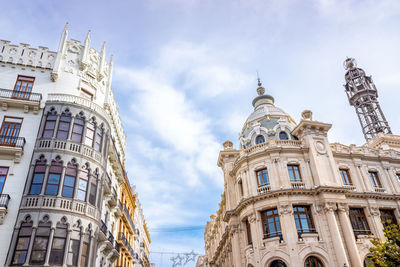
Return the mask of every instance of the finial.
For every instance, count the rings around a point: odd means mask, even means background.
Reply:
[[[265,91],[265,88],[263,87],[258,74],[258,70],[257,73],[258,86],[257,91],[258,95],[264,95]]]
[[[349,70],[357,67],[357,63],[355,59],[353,58],[351,58],[347,57],[343,64],[344,68],[347,70]]]
[[[104,41],[103,43],[101,52],[104,53],[105,53],[106,46],[106,42]]]
[[[64,31],[67,31],[69,26],[69,22],[66,22],[64,29]]]

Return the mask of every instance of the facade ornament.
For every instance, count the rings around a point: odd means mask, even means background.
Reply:
[[[380,216],[380,211],[378,207],[370,207],[369,210],[371,215],[374,216]]]
[[[248,219],[250,223],[254,223],[256,221],[256,217],[254,213],[250,215],[249,214]]]
[[[337,208],[336,203],[332,202],[327,202],[325,203],[324,204],[324,210],[326,213],[329,212],[334,212]]]
[[[347,203],[338,203],[337,206],[337,208],[339,212],[346,212],[348,215],[349,211],[349,208]]]
[[[52,82],[56,82],[58,80],[59,74],[55,72],[52,72],[50,75],[51,80]]]
[[[229,150],[233,149],[233,143],[231,141],[227,140],[223,143],[224,150]]]
[[[281,215],[292,214],[292,206],[288,204],[281,204],[279,210],[279,211]]]

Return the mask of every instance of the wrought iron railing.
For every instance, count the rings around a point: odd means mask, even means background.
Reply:
[[[107,227],[105,223],[101,220],[101,225],[100,230],[105,234],[103,235],[107,236]]]
[[[115,246],[114,247],[119,254],[120,251],[120,244],[116,242],[115,241]]]
[[[266,239],[276,237],[280,237],[280,239],[282,239],[282,235],[281,231],[277,231],[279,232],[273,232],[264,234],[264,239]]]
[[[355,230],[354,228],[354,234],[356,239],[357,239],[359,235],[372,235],[372,234],[371,230],[367,229],[369,230],[363,230],[359,229],[361,230]]]
[[[306,228],[302,229],[298,229],[297,232],[299,237],[301,237],[302,234],[313,233],[317,233],[316,229],[314,228]]]
[[[38,93],[27,92],[10,90],[8,89],[4,89],[0,88],[0,97],[3,98],[15,99],[22,100],[37,102],[40,102],[42,98],[42,94]]]
[[[8,209],[8,205],[10,198],[11,197],[7,194],[0,194],[0,207],[4,207],[4,208]]]
[[[112,186],[111,180],[108,174],[106,174],[106,182],[109,188],[111,189],[111,184]]]
[[[114,237],[110,231],[108,233],[108,239],[113,245],[114,243]]]
[[[135,231],[135,229],[133,221],[130,215],[127,207],[126,206],[125,204],[123,207],[123,209],[125,214],[128,219],[129,222],[133,230]]]
[[[16,147],[21,148],[23,149],[24,145],[25,145],[26,141],[24,137],[20,137],[10,136],[0,135],[0,146]]]

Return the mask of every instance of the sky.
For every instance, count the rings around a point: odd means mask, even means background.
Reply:
[[[0,17],[0,38],[17,43],[29,43],[32,47],[46,46],[55,52],[64,24],[69,21],[69,37],[83,41],[89,29],[92,33],[92,46],[100,51],[102,43],[106,40],[108,56],[114,55],[113,87],[127,137],[127,169],[131,182],[136,185],[150,231],[152,252],[191,252],[204,253],[203,226],[218,206],[223,190],[223,173],[217,166],[217,157],[224,141],[231,140],[238,149],[238,134],[252,109],[251,102],[256,95],[257,70],[268,95],[274,96],[276,105],[286,111],[298,122],[302,110],[311,109],[315,120],[333,124],[328,136],[331,142],[362,145],[364,140],[354,108],[349,105],[344,89],[344,74],[343,61],[348,57],[356,58],[358,65],[371,75],[378,89],[381,106],[394,133],[400,134],[400,118],[398,114],[400,87],[400,0],[365,1],[301,0],[196,0],[64,1],[14,1],[2,2],[3,13]],[[158,266],[172,266],[171,254],[151,253],[151,260]]]

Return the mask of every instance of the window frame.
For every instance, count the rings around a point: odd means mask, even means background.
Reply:
[[[96,125],[95,121],[91,120],[86,123],[85,137],[84,138],[83,144],[87,146],[92,147],[94,146],[94,143],[96,131]],[[91,144],[89,145],[87,141],[88,140],[92,141],[90,142]],[[91,132],[91,137],[89,136],[88,135],[89,132]],[[90,127],[93,126],[93,128]]]
[[[12,94],[12,98],[17,99],[25,100],[29,100],[30,96],[32,92],[33,86],[35,79],[35,77],[26,76],[24,75],[18,75],[14,86]],[[21,83],[19,86],[19,90],[17,90],[16,91],[18,82],[22,82]],[[25,90],[21,90],[22,86]],[[24,82],[26,84],[24,87],[23,86]],[[21,98],[21,93],[23,93],[23,95]]]
[[[394,209],[388,209],[383,208],[381,209],[380,210],[379,208],[381,221],[384,227],[385,227],[391,224],[397,224],[397,219],[394,212]],[[392,214],[382,214],[382,212],[388,212]],[[390,219],[391,223],[389,224],[388,222]]]
[[[65,256],[64,254],[66,245],[66,241],[68,233],[68,225],[63,223],[57,223],[56,227],[54,232],[53,239],[50,249],[50,253],[49,262],[50,266],[57,265],[62,265]],[[54,261],[54,258],[52,258],[53,252],[53,251],[58,252],[62,252],[61,255],[62,255],[61,260],[60,262]],[[55,240],[63,240],[63,248],[61,249],[55,249],[54,247],[53,249]],[[65,232],[65,236],[57,235],[60,233],[57,233],[57,229],[63,229]]]
[[[256,145],[260,144],[265,143],[265,138],[262,134],[258,134],[260,135],[257,135],[255,139],[255,143]],[[260,142],[258,141],[260,137],[261,139],[262,137],[262,142]]]
[[[339,168],[339,170],[342,180],[343,185],[347,185],[351,186],[353,185],[352,180],[350,174],[350,172],[348,168]]]
[[[71,138],[70,136],[71,141],[80,143],[82,142],[85,126],[85,119],[86,118],[78,116],[80,117],[75,117],[72,125]],[[75,130],[79,127],[82,127],[81,132]],[[74,139],[75,135],[77,137],[79,137],[79,141],[75,140]],[[81,123],[82,121],[82,125]]]
[[[51,223],[49,222],[41,222],[38,224],[38,228],[37,226],[35,236],[34,238],[32,247],[30,261],[29,259],[30,264],[37,265],[41,265],[45,263],[47,251],[49,247],[49,243],[51,228]],[[35,249],[35,243],[38,238],[39,240],[39,238],[43,240],[46,239],[47,241],[45,246],[47,247],[43,249]],[[44,252],[44,256],[42,261],[38,262],[33,262],[32,260],[35,251],[42,252]],[[38,230],[41,228],[47,228],[48,230],[48,234],[42,234],[38,233]]]
[[[4,166],[0,166],[0,170],[5,169],[5,174],[2,174],[1,170],[0,173],[0,193],[1,195],[4,189],[8,174],[9,170],[9,167]],[[4,178],[3,182],[2,179],[2,178]]]
[[[88,170],[80,170],[78,173],[78,180],[77,178],[78,184],[76,198],[77,199],[84,202],[86,201],[88,193],[88,188],[90,176],[90,174]],[[80,189],[80,182],[81,180],[85,182],[86,183],[84,191],[81,187]],[[80,196],[79,192],[84,192],[84,199],[79,198]],[[84,175],[86,176],[83,176]]]
[[[77,165],[72,162],[69,162],[67,165],[66,170],[64,175],[64,179],[62,187],[62,191],[61,196],[64,197],[72,198],[74,197],[75,189],[78,173],[78,169]],[[66,178],[69,177],[74,179],[74,181],[73,186],[67,185],[66,184]],[[64,194],[64,188],[72,188],[72,196],[67,196],[69,195]],[[74,172],[76,173],[73,173]]]
[[[81,97],[88,100],[93,101],[93,99],[94,95],[87,90],[83,88],[81,88],[80,92],[81,90],[80,97]],[[90,96],[90,100],[89,98]]]
[[[287,168],[290,180],[290,182],[294,183],[295,182],[303,182],[302,176],[300,168],[300,164],[287,164]],[[299,180],[297,180],[296,170],[295,170],[297,167],[298,177],[299,175]],[[292,180],[292,178],[291,174],[293,174],[294,180]]]
[[[278,135],[279,136],[279,140],[289,140],[289,135],[285,132],[287,131],[280,131]],[[284,138],[281,137],[283,136]]]
[[[57,121],[59,116],[58,115],[55,111],[49,111],[46,116],[45,122],[43,128],[41,137],[44,138],[53,138],[54,136],[55,131],[57,123]],[[48,122],[54,122],[54,127],[52,128],[46,129]],[[51,131],[51,135],[50,137],[46,136],[45,137],[45,133],[48,131]],[[55,117],[54,121],[53,119],[49,120],[49,116],[53,116]]]
[[[299,236],[304,233],[316,233],[316,229],[314,224],[313,219],[312,213],[310,205],[296,205],[294,206],[293,207],[293,214],[295,221],[297,232]],[[303,227],[302,219],[300,216],[302,215],[306,215],[307,227],[308,228]],[[304,211],[298,210],[300,209],[298,208],[303,208],[306,210]],[[299,225],[300,229],[298,227]]]
[[[0,145],[3,144],[8,146],[10,145],[15,146],[17,142],[17,138],[18,138],[22,127],[23,121],[24,118],[11,116],[4,116],[0,130]],[[6,123],[9,124],[6,131],[8,132],[9,128],[10,130],[10,125],[13,125],[12,132],[12,134],[3,134],[4,128]],[[20,120],[20,122],[12,121],[5,121],[8,119]],[[17,131],[17,134],[15,134],[15,131]]]
[[[58,119],[58,124],[57,129],[56,138],[62,140],[68,140],[69,138],[69,134],[71,127],[72,118],[70,113],[67,111],[61,114]],[[68,124],[68,126],[67,130],[61,129],[60,128],[62,124]],[[66,137],[58,136],[61,134],[59,133],[65,134],[66,132]],[[69,120],[70,121],[63,120],[63,118],[68,118]]]
[[[278,209],[276,207],[274,208],[269,209],[262,211],[261,212],[261,217],[263,229],[263,233],[264,235],[263,239],[271,238],[274,237],[278,237],[282,238],[282,234]],[[269,219],[272,219],[274,229],[274,232],[271,232],[269,221]],[[272,214],[268,216],[268,212],[272,212]]]
[[[104,131],[103,127],[99,126],[100,127],[96,127],[95,131],[94,140],[94,149],[101,153],[102,151],[102,147],[104,136]]]
[[[354,233],[356,238],[359,235],[371,234],[371,232],[367,218],[365,215],[364,208],[350,208],[349,211],[349,219]],[[351,212],[353,211],[357,211],[357,213]]]
[[[12,260],[11,261],[11,265],[24,265],[27,259],[29,248],[29,246],[31,239],[33,228],[32,229],[33,223],[32,221],[25,221],[21,223],[18,233],[16,241],[15,248],[13,252]],[[20,251],[25,251],[26,253],[24,257],[23,263],[19,263],[15,264],[15,257],[17,252],[22,252]],[[26,249],[18,249],[19,240],[20,238],[23,239],[27,239],[27,245]],[[27,233],[23,234],[22,233],[23,229],[26,229],[25,228],[30,229]]]
[[[33,170],[30,188],[29,189],[28,195],[40,195],[43,188],[43,185],[45,178],[47,166],[47,161],[43,158],[41,158],[36,161],[35,166]],[[43,174],[41,183],[35,183],[34,182],[35,174]],[[40,184],[40,189],[38,193],[36,194],[32,194],[32,186],[34,185],[38,185]],[[44,170],[43,171],[37,170],[35,169],[43,166]]]
[[[44,194],[45,195],[53,196],[57,196],[60,188],[60,185],[63,167],[63,162],[58,158],[55,160],[53,160],[50,166],[46,181],[46,188]],[[52,175],[58,175],[58,182],[57,184],[53,183],[49,183],[50,181],[50,176]],[[56,186],[57,189],[55,194],[51,194],[48,192],[49,188],[49,186],[51,187]]]
[[[270,184],[268,170],[267,168],[263,168],[255,171],[256,173],[257,182],[258,188],[265,186],[269,186]],[[261,182],[260,180],[261,178],[263,183],[261,185],[260,182]],[[265,179],[266,181],[267,179],[267,183],[265,183]],[[264,175],[264,170],[265,172],[266,175]],[[260,177],[259,173],[260,174],[261,172],[261,177]],[[266,176],[266,179],[265,178]]]
[[[380,178],[378,174],[378,171],[373,170],[369,170],[371,171],[368,171],[370,179],[371,182],[373,187],[376,188],[383,188],[381,183]]]
[[[304,266],[307,267],[313,267],[311,266],[320,267],[324,267],[324,265],[323,261],[319,258],[315,256],[311,255],[312,256],[307,257],[304,262]]]

